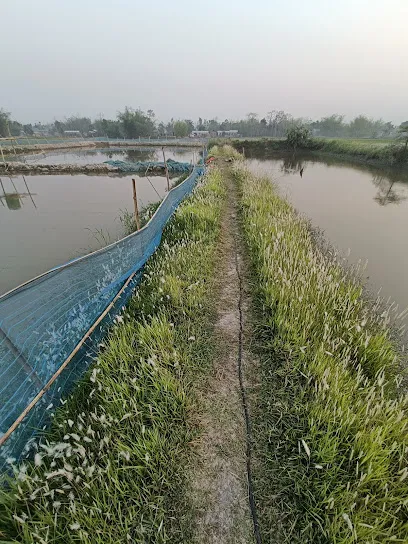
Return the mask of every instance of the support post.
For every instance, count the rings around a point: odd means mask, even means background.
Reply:
[[[132,178],[133,195],[134,207],[135,220],[137,228],[138,231],[141,227],[137,201],[136,182],[134,178]]]
[[[0,149],[2,157],[3,163],[6,164],[6,163],[3,152],[2,146],[0,143]]]
[[[242,152],[244,159],[245,157],[245,149],[246,148],[242,147]]]
[[[164,147],[162,147],[163,158],[164,162],[165,170],[167,181],[167,190],[169,191],[170,189],[169,174],[166,160],[165,156]]]

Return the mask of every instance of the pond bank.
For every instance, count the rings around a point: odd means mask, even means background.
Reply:
[[[110,174],[130,175],[133,171],[124,172],[122,167],[104,163],[83,165],[73,164],[54,164],[28,163],[14,161],[10,162],[0,163],[0,175],[19,174],[37,175],[73,174],[87,174],[91,175]],[[148,163],[144,170],[148,169],[148,175],[165,175],[166,171],[164,165]],[[133,170],[140,175],[144,175],[145,171]],[[169,177],[181,174],[179,173],[169,172]]]
[[[68,150],[72,149],[85,148],[93,149],[98,148],[123,147],[195,147],[202,148],[203,144],[194,140],[190,141],[176,140],[161,141],[149,140],[139,140],[134,140],[100,141],[81,141],[77,142],[45,143],[9,146],[0,146],[4,155],[9,155],[29,153],[33,151]]]
[[[360,163],[376,166],[392,168],[408,171],[408,153],[404,154],[402,145],[397,145],[391,141],[388,145],[381,142],[377,143],[373,141],[337,139],[312,138],[307,146],[298,147],[296,151],[300,152],[307,152],[322,156],[326,155]],[[254,157],[267,156],[272,153],[277,152],[295,152],[288,144],[285,139],[262,138],[258,139],[243,139],[231,140],[227,142],[240,152],[244,149],[245,154]],[[213,143],[221,143],[214,140]]]

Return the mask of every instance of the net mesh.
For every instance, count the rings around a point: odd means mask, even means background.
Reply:
[[[123,172],[140,172],[160,170],[165,170],[165,162],[155,162],[137,161],[133,162],[129,161],[110,160],[104,162],[117,168]],[[187,173],[191,171],[192,167],[191,163],[180,162],[169,159],[166,162],[169,173]]]
[[[141,230],[96,252],[56,268],[1,297],[0,302],[0,437],[4,434],[55,373],[100,315],[115,298],[131,275],[137,272],[114,306],[66,368],[0,449],[0,469],[5,467],[9,458],[18,460],[27,455],[37,432],[49,423],[53,410],[87,368],[97,345],[120,307],[124,304],[140,278],[142,267],[159,245],[164,227],[178,205],[192,190],[199,176],[203,175],[203,166],[197,166],[186,180],[169,192],[148,224]]]

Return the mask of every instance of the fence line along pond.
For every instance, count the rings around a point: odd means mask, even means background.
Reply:
[[[0,176],[0,295],[5,292],[57,265],[101,247],[122,237],[126,232],[120,218],[125,210],[133,210],[131,177],[136,178],[139,209],[151,203],[160,201],[167,193],[167,182],[165,174],[145,177],[132,174],[118,176],[91,176],[82,175],[62,175]],[[49,164],[69,164],[81,161],[85,164],[113,159],[128,160],[160,160],[161,150],[130,150],[107,150],[81,151],[80,155],[60,152],[46,155]],[[166,150],[166,158],[188,162],[197,158],[197,150]],[[26,160],[36,160],[30,156]]]

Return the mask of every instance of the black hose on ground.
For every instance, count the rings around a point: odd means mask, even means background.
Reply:
[[[242,310],[243,290],[243,283],[239,268],[237,242],[235,233],[233,232],[235,248],[235,261],[236,271],[238,279],[239,289],[238,307],[239,315],[238,353],[237,362],[240,390],[244,414],[246,429],[246,463],[247,469],[248,491],[249,502],[252,520],[253,521],[254,533],[256,544],[261,544],[261,538],[258,519],[256,506],[254,496],[254,490],[252,476],[251,457],[252,459],[252,431],[247,400],[243,379],[242,367],[243,345],[243,314]]]

